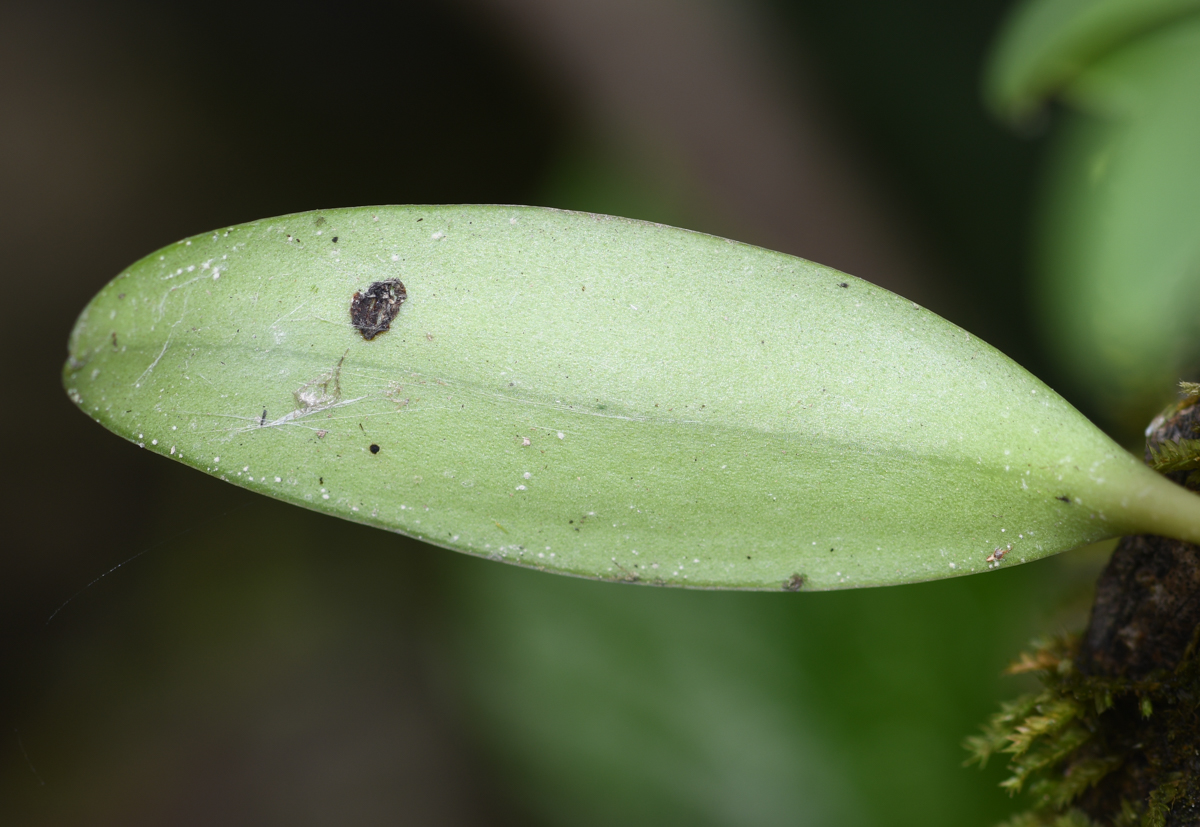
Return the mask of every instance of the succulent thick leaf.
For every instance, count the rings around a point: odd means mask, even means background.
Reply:
[[[1054,351],[1099,405],[1127,426],[1145,421],[1162,402],[1161,393],[1177,377],[1190,374],[1200,360],[1200,269],[1200,95],[1200,19],[1199,15],[1143,37],[1084,70],[1064,92],[1078,111],[1061,137],[1047,192],[1047,220],[1042,227],[1040,292],[1047,330],[1054,341]]]
[[[266,495],[466,552],[581,576],[705,587],[826,589],[927,580],[1029,560],[1115,534],[1151,530],[1200,541],[1200,499],[1145,468],[1033,376],[975,337],[901,297],[825,267],[739,243],[658,225],[593,215],[520,207],[380,207],[299,214],[232,227],[179,242],[140,261],[105,287],[80,316],[63,378],[71,398],[103,425],[147,448]],[[402,281],[406,298],[386,331],[365,339],[350,314],[394,279]]]
[[[1020,122],[1038,110],[1044,101],[1097,59],[1131,39],[1164,23],[1200,11],[1200,0],[1027,0],[1016,8],[1004,25],[988,67],[985,92],[992,109],[1006,119]]]

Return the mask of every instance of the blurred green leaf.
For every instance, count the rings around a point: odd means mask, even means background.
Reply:
[[[1044,219],[1040,227],[1040,290],[1045,326],[1056,352],[1088,395],[1128,432],[1140,427],[1162,404],[1164,391],[1179,377],[1191,375],[1200,357],[1200,155],[1200,17],[1144,37],[1086,69],[1064,92],[1078,110],[1060,137],[1047,188]]]
[[[723,239],[638,221],[522,207],[378,207],[299,214],[243,225],[182,241],[140,261],[102,290],[76,323],[64,376],[69,394],[90,416],[138,444],[260,493],[458,550],[544,569],[611,580],[725,588],[829,589],[927,580],[984,570],[1004,562],[1022,562],[1121,533],[1152,531],[1200,541],[1200,499],[1145,468],[1034,377],[975,337],[895,294],[816,264]],[[351,304],[394,278],[408,291],[389,331],[369,338],[351,323]]]
[[[1003,119],[1018,123],[1027,119],[1038,110],[1047,98],[1108,52],[1159,25],[1200,10],[1200,0],[1026,0],[1009,16],[998,38],[985,78],[985,94],[992,109]]]
[[[472,730],[479,732],[506,788],[530,810],[537,824],[880,825],[907,827],[996,823],[1013,808],[1007,796],[995,795],[1004,761],[984,772],[964,772],[959,742],[994,706],[998,693],[1015,691],[1002,668],[1035,631],[1056,624],[1044,612],[1078,582],[1067,568],[1080,560],[1072,553],[984,578],[967,578],[892,589],[831,592],[793,599],[786,595],[615,588],[444,556],[448,604],[437,628],[447,630],[457,662],[452,686],[467,702]],[[1090,607],[1090,593],[1079,609],[1081,623]]]

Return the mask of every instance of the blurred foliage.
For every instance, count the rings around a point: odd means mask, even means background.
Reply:
[[[995,790],[999,773],[963,774],[958,740],[1001,686],[998,667],[1024,634],[1051,619],[1027,605],[1061,602],[1073,581],[1055,559],[991,575],[898,588],[815,594],[800,602],[785,595],[615,589],[508,568],[496,571],[460,559],[454,630],[460,682],[497,767],[527,808],[548,824],[856,824],[921,825],[995,822],[1008,807]]]
[[[1010,15],[998,37],[998,44],[987,71],[985,93],[996,115],[1018,124],[1035,116],[1049,96],[1054,94],[1100,57],[1134,37],[1156,27],[1200,10],[1198,0],[1028,0]]]
[[[1195,311],[1200,295],[1200,120],[1200,22],[1195,3],[1071,3],[1042,1],[1023,5],[996,50],[992,88],[996,107],[1011,116],[1026,117],[1051,94],[1068,107],[1056,135],[1047,169],[1037,234],[1038,296],[1042,331],[1066,377],[1066,392],[1079,394],[1110,428],[1129,442],[1166,400],[1176,379],[1193,375],[1200,365],[1200,326]]]

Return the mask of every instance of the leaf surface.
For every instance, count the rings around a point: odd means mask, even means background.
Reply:
[[[531,207],[366,207],[298,214],[231,227],[179,242],[139,261],[103,289],[83,312],[73,333],[64,378],[70,397],[98,422],[142,446],[269,496],[474,554],[586,577],[702,587],[782,589],[830,589],[928,580],[1024,561],[1118,534],[1149,530],[1200,540],[1200,499],[1144,468],[1038,380],[979,339],[897,295],[841,273],[794,257],[702,234],[623,219]],[[399,296],[398,279],[405,297],[385,330],[367,339],[351,321],[372,298]]]

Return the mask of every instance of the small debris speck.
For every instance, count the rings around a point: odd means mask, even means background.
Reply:
[[[370,452],[373,454],[378,454],[380,450],[380,446],[377,444],[371,444],[369,447]]]

